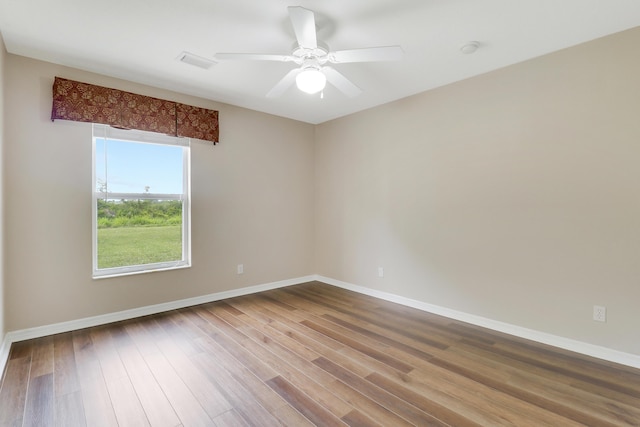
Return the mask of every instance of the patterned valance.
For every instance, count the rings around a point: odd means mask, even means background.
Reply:
[[[53,88],[52,120],[58,119],[105,124],[119,128],[143,130],[176,136],[199,139],[215,143],[219,142],[219,134],[218,111],[206,109],[118,90],[55,77]]]

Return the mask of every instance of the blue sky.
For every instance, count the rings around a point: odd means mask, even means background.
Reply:
[[[108,191],[126,193],[145,193],[145,186],[149,186],[149,193],[182,193],[183,164],[182,157],[182,147],[166,145],[143,143],[135,143],[110,139],[106,142]],[[96,142],[96,178],[101,182],[105,182],[105,140],[98,138]]]

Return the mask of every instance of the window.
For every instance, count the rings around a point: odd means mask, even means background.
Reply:
[[[93,277],[102,277],[186,267],[190,266],[190,157],[189,140],[149,132],[116,129],[108,126],[93,124]]]

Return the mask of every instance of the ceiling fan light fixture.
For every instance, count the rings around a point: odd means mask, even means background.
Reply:
[[[313,68],[306,68],[296,76],[296,85],[300,90],[309,94],[314,94],[323,90],[326,85],[326,77],[319,69]]]

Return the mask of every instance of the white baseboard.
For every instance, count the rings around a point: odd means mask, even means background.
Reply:
[[[608,348],[558,336],[522,327],[494,320],[407,298],[393,294],[364,287],[321,276],[316,276],[316,280],[332,285],[392,302],[407,306],[431,313],[512,335],[593,357],[640,369],[640,356],[615,350]]]
[[[258,285],[185,299],[127,310],[42,326],[9,332],[5,336],[0,348],[0,377],[9,358],[9,350],[12,343],[25,340],[111,323],[187,307],[254,293],[308,282],[316,280],[316,275],[302,277]]]
[[[7,333],[2,339],[2,341],[0,344],[0,387],[2,386],[4,371],[5,366],[8,361],[9,353],[11,342]]]

